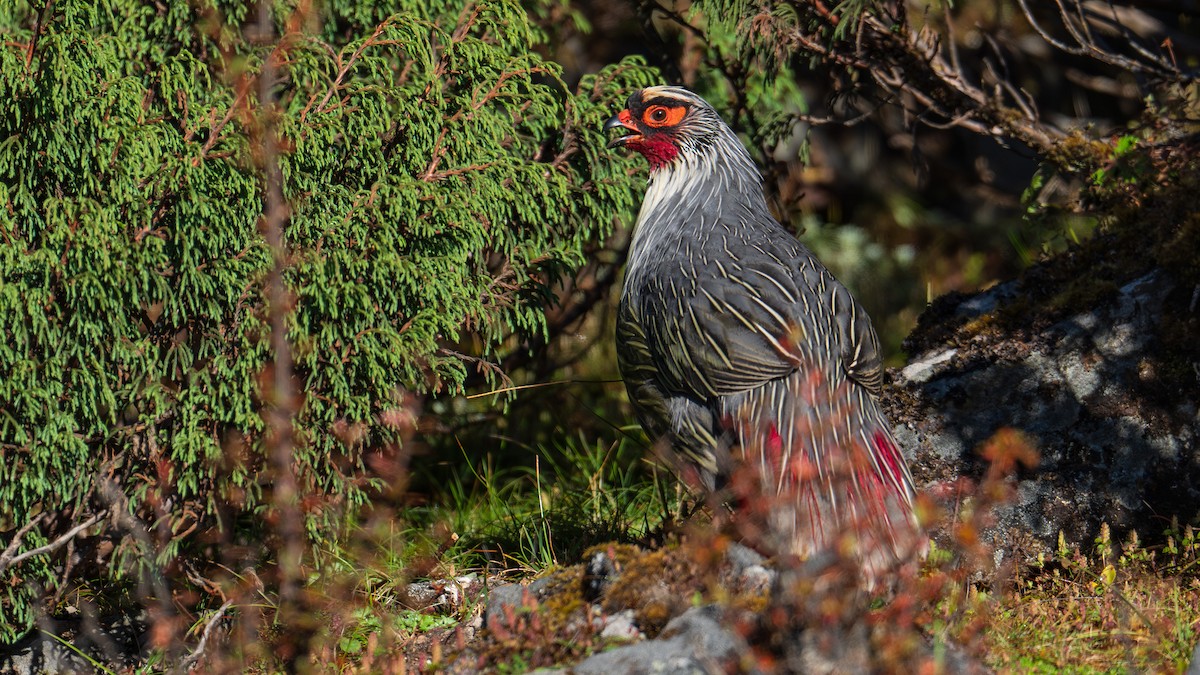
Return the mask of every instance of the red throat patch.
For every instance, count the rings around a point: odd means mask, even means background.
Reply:
[[[678,156],[678,150],[673,142],[663,139],[648,139],[644,137],[626,142],[627,147],[638,152],[644,156],[650,165],[651,170],[656,170],[668,165]]]

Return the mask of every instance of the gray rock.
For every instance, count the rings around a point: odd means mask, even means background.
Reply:
[[[603,627],[600,633],[600,637],[605,640],[622,641],[633,641],[642,637],[642,633],[635,624],[635,613],[631,610],[625,610],[605,617]]]
[[[497,621],[503,620],[506,606],[518,611],[540,597],[550,581],[550,577],[544,577],[533,582],[528,585],[512,584],[494,587],[489,590],[487,602],[484,614],[484,625],[490,628],[496,625]]]
[[[747,569],[753,567],[762,566],[766,564],[766,558],[755,550],[741,544],[734,542],[729,545],[726,551],[726,560],[730,565],[735,574],[741,574]]]
[[[503,620],[504,610],[507,606],[515,608],[520,605],[527,590],[525,586],[518,584],[508,584],[490,589],[484,614],[484,627],[494,627],[498,621]]]
[[[1163,271],[1155,271],[1132,281],[1094,307],[1027,334],[974,338],[950,331],[959,346],[956,352],[944,344],[928,346],[898,377],[899,389],[888,394],[892,419],[908,421],[895,429],[897,437],[906,448],[920,490],[966,478],[979,479],[987,467],[977,453],[980,445],[1003,427],[1017,428],[1031,437],[1041,455],[1038,466],[1015,475],[1016,500],[998,510],[991,538],[1002,548],[1015,543],[1014,533],[1027,533],[1045,547],[1053,547],[1061,530],[1070,543],[1090,543],[1103,523],[1108,523],[1119,541],[1135,528],[1143,536],[1160,534],[1164,518],[1177,514],[1184,523],[1196,517],[1200,502],[1200,454],[1196,443],[1200,422],[1195,416],[1197,389],[1156,393],[1153,373],[1147,374],[1148,357],[1153,357],[1165,302],[1174,285]],[[938,321],[961,326],[966,318],[1002,309],[1017,295],[1011,282],[962,302]]]
[[[806,630],[786,646],[787,662],[790,670],[815,675],[865,674],[871,672],[870,639],[866,624],[859,622],[852,626],[831,630],[821,627]]]
[[[44,673],[92,673],[96,671],[83,657],[57,641],[39,633],[4,648],[4,654],[0,656],[0,675],[40,675]]]
[[[730,544],[726,552],[726,562],[729,566],[725,581],[729,587],[745,592],[765,591],[771,587],[777,576],[776,570],[770,567],[763,556],[750,548],[735,542]]]
[[[145,637],[148,626],[146,616],[116,616],[97,618],[85,612],[82,616],[63,619],[43,619],[38,622],[38,628],[12,645],[0,645],[0,675],[33,675],[67,673],[93,673],[98,671],[88,659],[107,666],[133,666],[145,656]]]
[[[972,318],[992,312],[1000,305],[1009,301],[1018,295],[1018,284],[1014,281],[1009,281],[998,285],[984,293],[980,293],[966,299],[956,308],[956,312],[959,316]]]
[[[1192,654],[1191,662],[1184,675],[1200,675],[1200,643],[1198,643]]]
[[[611,675],[617,673],[650,673],[666,675],[700,675],[726,672],[724,665],[737,658],[747,647],[742,639],[720,624],[721,610],[715,606],[707,606],[688,610],[668,623],[658,638],[614,649],[592,656],[569,669],[576,675]]]
[[[436,609],[447,613],[455,611],[461,606],[466,596],[481,583],[477,574],[469,574],[450,579],[414,582],[406,585],[400,599],[402,606],[411,609]]]
[[[902,375],[907,381],[915,383],[922,383],[931,379],[938,370],[938,367],[948,362],[958,353],[958,349],[948,349],[944,351],[925,355],[921,359],[913,361],[903,368]]]

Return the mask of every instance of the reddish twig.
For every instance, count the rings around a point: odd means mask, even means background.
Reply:
[[[274,123],[274,87],[279,77],[277,60],[268,56],[258,77],[260,109],[258,113],[263,152],[262,156],[265,184],[263,228],[273,261],[266,283],[271,347],[274,359],[268,391],[263,394],[268,404],[266,414],[270,460],[274,470],[273,503],[279,518],[281,549],[278,553],[280,602],[285,608],[295,601],[304,547],[302,517],[299,505],[299,493],[294,467],[294,434],[292,423],[295,412],[295,393],[292,381],[293,367],[292,355],[287,336],[287,322],[290,302],[283,275],[289,256],[283,230],[289,213],[283,194],[283,179],[278,159],[280,151]],[[270,2],[263,0],[258,7],[259,38],[269,41],[274,32]]]
[[[31,66],[37,43],[44,28],[46,19],[49,14],[54,3],[54,0],[47,0],[42,10],[39,14],[34,26],[33,32],[26,50],[25,67],[27,73]]]

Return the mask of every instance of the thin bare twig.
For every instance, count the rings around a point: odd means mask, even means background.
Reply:
[[[963,78],[963,71],[960,58],[950,6],[951,2],[943,3],[943,11],[947,34],[947,38],[946,42],[948,46],[953,71],[958,77]]]
[[[212,632],[217,623],[222,619],[225,613],[233,604],[233,599],[225,601],[206,622],[199,642],[194,650],[180,661],[176,672],[187,673],[193,667],[198,664],[203,657]]]
[[[327,112],[327,105],[334,94],[342,89],[346,77],[367,48],[391,42],[392,41],[376,41],[379,37],[391,23],[391,17],[376,26],[371,36],[364,41],[343,64],[340,52],[333,55],[339,67],[338,72],[321,101],[314,108],[319,112]],[[304,126],[308,113],[312,110],[315,99],[315,95],[300,114],[300,125]],[[325,43],[321,43],[331,54],[334,49]]]
[[[199,166],[221,137],[221,133],[224,128],[232,119],[237,110],[245,100],[249,90],[250,80],[246,79],[238,86],[235,98],[220,121],[215,123],[199,153],[192,161],[193,166]],[[215,109],[209,116],[215,117]]]
[[[806,19],[818,22],[816,28],[807,28],[804,21],[781,32],[781,36],[792,41],[795,46],[830,63],[857,71],[868,77],[888,95],[896,98],[911,118],[931,127],[957,126],[1002,141],[1010,137],[1036,148],[1047,149],[1064,136],[1062,131],[1042,121],[1028,98],[999,73],[993,73],[996,84],[988,92],[969,80],[955,45],[944,43],[940,36],[926,31],[913,32],[899,16],[900,9],[890,15],[885,8],[865,11],[860,15],[854,41],[830,40],[826,37],[834,27],[811,8],[811,1],[797,3],[798,9],[810,8]]]
[[[19,547],[25,535],[35,527],[47,514],[42,512],[24,525],[14,533],[13,538],[0,556],[0,571],[6,568],[6,562],[10,561]]]
[[[172,615],[171,595],[162,574],[155,561],[160,549],[156,547],[151,536],[144,523],[131,513],[129,507],[129,499],[113,480],[105,476],[97,483],[97,494],[107,505],[112,514],[115,526],[124,530],[142,547],[140,553],[147,564],[147,575],[153,590],[153,596],[157,603],[158,618],[164,619]]]
[[[586,380],[576,379],[534,383],[523,385],[508,386],[493,390],[465,396],[464,399],[469,400],[518,391],[542,388],[545,387],[572,384],[605,384],[623,382],[619,379]]]
[[[9,546],[0,557],[0,572],[31,557],[51,552],[65,545],[76,537],[81,532],[94,525],[107,515],[107,511],[101,511],[82,523],[78,524],[70,530],[53,541],[45,545],[14,556],[15,548],[20,542],[20,538],[42,517],[39,517],[22,528]]]
[[[266,418],[271,461],[274,470],[273,503],[279,517],[279,532],[282,543],[278,553],[280,606],[289,608],[295,601],[304,547],[302,516],[294,464],[294,437],[293,422],[295,403],[292,354],[287,336],[287,319],[290,309],[290,298],[283,278],[289,255],[283,232],[288,216],[288,207],[283,195],[283,179],[279,163],[279,147],[274,121],[274,88],[279,78],[275,49],[266,59],[258,78],[259,94],[259,116],[265,178],[265,212],[263,216],[263,229],[273,260],[266,284],[273,363],[269,391],[263,393],[267,403]],[[274,27],[270,2],[263,0],[258,6],[258,38],[269,43],[274,37]]]
[[[45,27],[45,23],[54,3],[54,0],[47,0],[35,23],[33,33],[27,48],[25,65],[26,71],[30,68],[39,38]]]
[[[1141,75],[1175,78],[1191,82],[1200,76],[1194,71],[1183,71],[1166,59],[1147,50],[1123,28],[1120,20],[1116,21],[1118,28],[1127,39],[1128,45],[1140,56],[1141,60],[1125,57],[1102,47],[1092,39],[1087,19],[1079,18],[1085,28],[1081,29],[1077,26],[1071,10],[1062,0],[1054,0],[1061,22],[1076,45],[1072,46],[1052,36],[1049,32],[1036,18],[1027,0],[1017,0],[1024,16],[1036,33],[1052,46],[1069,54],[1087,57]],[[1071,1],[1079,17],[1085,17],[1080,3],[1075,0]],[[1117,14],[1113,8],[1114,19]]]

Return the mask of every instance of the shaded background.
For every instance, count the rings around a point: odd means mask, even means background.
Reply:
[[[1098,223],[1080,196],[1088,177],[1043,167],[1039,152],[1015,139],[985,135],[933,117],[921,119],[861,75],[797,51],[777,52],[757,44],[750,20],[713,21],[710,16],[745,17],[809,4],[605,2],[570,2],[545,10],[541,23],[551,35],[547,57],[564,64],[567,83],[623,56],[638,55],[660,70],[664,82],[683,84],[705,95],[741,135],[764,171],[766,195],[775,211],[867,307],[883,342],[887,366],[904,365],[907,356],[900,345],[929,301],[948,292],[973,292],[1013,277],[1029,265],[1090,236]],[[501,406],[478,405],[488,399],[434,403],[437,428],[451,433],[424,437],[439,469],[418,463],[438,483],[463,454],[476,463],[498,455],[503,463],[528,464],[536,454],[582,437],[627,442],[632,417],[614,362],[611,322],[630,223],[618,223],[615,235],[594,247],[591,264],[560,292],[561,306],[550,313],[553,330],[547,343],[514,344],[502,362],[517,385],[540,385],[514,394]],[[1055,49],[1035,33],[1016,2],[967,2],[952,5],[905,3],[910,15],[952,40],[966,75],[982,81],[997,72],[1023,92],[1046,125],[1065,131],[1084,130],[1089,138],[1115,138],[1142,121],[1149,78]],[[1119,9],[1145,42],[1194,45],[1195,9],[1187,2]],[[1099,39],[1122,40],[1103,20],[1107,8],[1095,3]],[[611,161],[630,163],[630,171],[646,174],[640,158],[624,159],[614,152]],[[1034,7],[1053,30],[1054,12]]]

